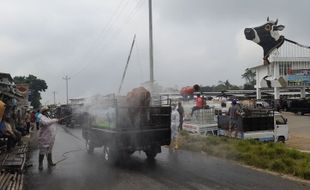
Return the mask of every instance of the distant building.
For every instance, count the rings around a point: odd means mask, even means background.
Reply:
[[[77,105],[86,103],[85,102],[85,98],[71,98],[73,99],[68,99],[70,100],[70,104],[73,105]]]
[[[29,96],[30,91],[29,88],[29,84],[16,84],[16,89],[18,93],[22,96],[20,99],[19,104],[18,102],[19,106],[27,107],[30,107]]]
[[[13,79],[9,73],[0,73],[0,85],[12,85],[13,83]]]
[[[0,99],[6,101],[8,99],[9,99],[14,102],[13,103],[17,101],[16,99],[20,98],[22,96],[16,91],[16,87],[10,74],[8,73],[0,73]]]
[[[261,99],[261,95],[262,91],[267,90],[273,89],[274,93],[274,99],[280,99],[280,91],[287,92],[298,89],[300,92],[300,97],[303,98],[307,95],[305,89],[310,87],[310,49],[308,49],[294,45],[295,44],[284,43],[280,48],[272,53],[270,57],[270,65],[262,65],[262,64],[252,68],[250,68],[256,72],[256,95],[257,99]]]
[[[20,100],[22,99],[22,95],[16,90],[16,86],[10,74],[8,73],[0,73],[0,100],[4,102],[6,105],[6,109],[8,113],[12,113],[16,111],[17,112],[18,111],[22,114],[28,108],[26,107],[20,106]]]

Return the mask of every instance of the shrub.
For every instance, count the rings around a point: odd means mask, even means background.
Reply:
[[[310,168],[309,167],[305,169],[303,173],[304,173],[303,178],[309,180],[310,180]]]
[[[288,149],[286,153],[287,153],[287,156],[293,159],[300,159],[304,158],[304,154],[296,150]]]
[[[280,160],[276,159],[278,160],[274,160],[271,165],[271,169],[278,172],[284,172],[286,167],[284,163]]]
[[[277,143],[265,143],[259,142],[252,140],[241,140],[223,137],[211,136],[194,136],[186,134],[182,138],[184,139],[180,141],[184,143],[181,146],[182,148],[198,152],[203,151],[208,154],[220,157],[239,161],[243,163],[257,167],[274,171],[294,175],[306,179],[310,180],[310,154],[304,153],[285,147],[285,145]]]

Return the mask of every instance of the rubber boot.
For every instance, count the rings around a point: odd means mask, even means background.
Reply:
[[[178,146],[178,138],[176,137],[174,141],[175,141],[174,148],[176,149],[180,148]]]
[[[44,154],[39,154],[39,170],[42,170],[43,168],[43,166]]]
[[[52,159],[52,155],[53,154],[49,153],[47,154],[48,166],[48,167],[52,167],[57,165],[54,163],[53,163]]]
[[[169,149],[171,149],[171,151],[174,147],[174,140],[175,139],[171,138],[171,143],[170,141]]]

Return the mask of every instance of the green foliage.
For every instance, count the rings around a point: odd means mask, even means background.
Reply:
[[[224,158],[235,160],[252,166],[282,173],[294,175],[300,177],[304,179],[310,180],[310,153],[303,153],[293,149],[288,148],[284,144],[280,143],[265,143],[253,140],[241,140],[230,138],[225,137],[209,136],[198,136],[190,135],[186,132],[186,138],[181,137],[182,141],[181,148],[182,148],[194,151],[202,151],[208,154]]]
[[[203,86],[201,87],[201,91],[208,92],[220,92],[228,90],[241,90],[239,89],[241,88],[236,85],[231,84],[228,80],[224,81],[220,81],[219,80],[218,85],[208,86]]]
[[[255,80],[256,74],[256,73],[250,69],[248,68],[247,68],[244,73],[244,74],[241,75],[244,80],[245,78],[246,83],[244,85],[243,89],[246,90],[251,90],[255,89],[254,86],[256,83],[256,78]]]
[[[273,160],[271,164],[271,169],[274,171],[281,172],[282,174],[285,170],[286,166],[282,161],[281,159],[276,159],[278,160]]]
[[[14,77],[14,80],[15,84],[20,84],[25,83],[29,84],[29,89],[31,90],[31,94],[30,98],[31,104],[34,108],[39,108],[41,105],[40,101],[41,99],[41,93],[39,92],[45,91],[48,87],[45,81],[41,79],[40,79],[33,75],[29,75],[28,77],[22,76],[18,76]]]
[[[245,83],[243,87],[244,90],[255,90],[255,89],[254,85],[253,85],[246,83]]]

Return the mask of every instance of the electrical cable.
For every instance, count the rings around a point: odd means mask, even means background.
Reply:
[[[97,47],[97,52],[105,47],[109,44],[107,40],[110,40],[106,38],[109,34],[111,30],[112,37],[111,38],[109,38],[115,40],[116,36],[118,36],[121,32],[122,30],[116,28],[115,30],[117,31],[113,32],[112,33],[113,26],[117,26],[118,25],[120,16],[122,16],[124,11],[128,6],[128,2],[130,1],[127,1],[125,5],[123,7],[122,6],[120,11],[116,11],[117,16],[113,16],[106,26],[104,30],[104,34],[105,34],[102,39],[101,44],[102,47]],[[136,10],[140,7],[142,6],[143,2],[142,0],[139,0],[134,7],[129,10],[128,9],[129,13],[130,14],[124,15],[127,19],[120,24],[124,23],[124,22],[128,24],[128,22],[133,16],[131,15],[135,15],[137,11]],[[96,56],[92,56],[92,59],[88,61],[89,62],[77,72],[71,75],[73,77],[77,75],[89,68],[90,63],[94,62],[97,58]],[[97,42],[99,43],[100,41],[98,40]]]
[[[82,58],[79,58],[80,62],[81,61],[88,55],[88,57],[91,53],[92,52],[94,53],[95,46],[97,46],[104,44],[103,42],[111,29],[115,23],[123,13],[126,7],[128,6],[129,0],[124,0],[120,2],[120,3],[117,7],[117,9],[113,12],[112,16],[104,27],[104,29],[100,32],[98,37],[94,40],[93,45],[89,47],[87,51],[83,54]],[[70,76],[74,77],[79,74],[87,68],[92,61],[93,60],[89,60],[84,66],[82,66],[80,70],[70,75]],[[97,47],[96,50],[98,51],[99,48]],[[101,40],[98,39],[102,38],[101,39]],[[124,3],[125,1],[125,5]]]
[[[70,150],[63,153],[62,156],[63,158],[55,162],[55,164],[57,164],[69,158],[70,157],[65,155],[71,153],[76,152],[87,150],[84,148],[77,148],[79,149]],[[78,140],[79,143],[83,142],[82,141],[82,139],[72,133],[66,128],[63,126],[61,126],[67,134],[68,134],[73,137],[74,137],[75,140]]]

